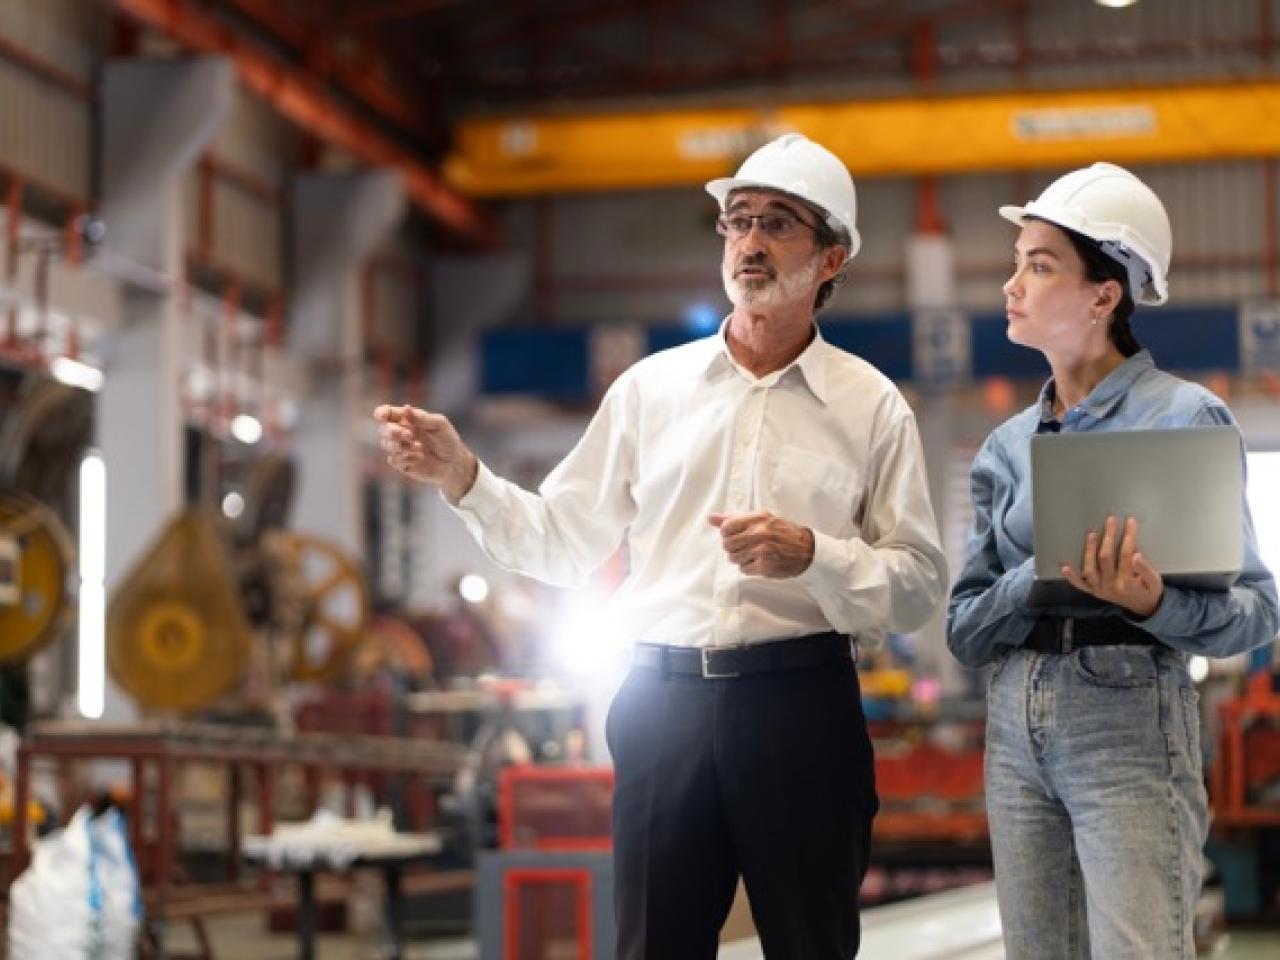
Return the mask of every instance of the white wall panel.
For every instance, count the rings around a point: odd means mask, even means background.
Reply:
[[[92,0],[0,0],[0,35],[29,52],[38,59],[48,62],[81,81],[88,82],[92,75],[97,38],[102,22],[102,5]]]
[[[6,59],[0,60],[0,163],[13,168],[24,176],[75,197],[86,198],[90,188],[90,106],[87,98],[19,63]],[[79,0],[0,0],[0,38],[72,80],[87,84],[92,75],[100,18],[100,5]]]
[[[281,263],[282,231],[280,210],[256,196],[227,181],[215,179],[213,198],[214,228],[212,237],[214,258],[249,279],[273,288],[281,286]]]
[[[0,127],[0,164],[14,168],[20,175],[34,179],[63,193],[82,198],[87,197],[90,186],[90,111],[87,103],[19,66],[0,59]]]
[[[254,283],[277,289],[283,285],[282,258],[284,238],[285,192],[282,186],[295,158],[296,134],[292,127],[263,102],[239,88],[232,114],[214,139],[210,152],[220,165],[260,183],[263,187],[280,190],[281,206],[230,176],[213,175],[211,191],[213,222],[210,254],[215,262]],[[201,226],[200,215],[201,168],[194,165],[183,184],[187,214],[186,230],[188,247],[199,248]]]
[[[269,183],[279,183],[289,169],[296,164],[298,138],[294,128],[268,105],[240,88],[231,115],[214,140],[212,150],[219,158]]]

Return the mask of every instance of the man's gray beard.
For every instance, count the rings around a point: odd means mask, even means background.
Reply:
[[[788,276],[778,276],[765,280],[752,279],[740,280],[733,277],[733,267],[722,266],[722,281],[727,297],[736,308],[770,308],[792,303],[806,296],[816,278],[821,266],[821,254],[817,254],[806,264]]]

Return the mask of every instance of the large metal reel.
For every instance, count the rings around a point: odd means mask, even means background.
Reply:
[[[16,405],[7,412],[0,423],[0,488],[22,490],[49,504],[61,504],[71,486],[70,480],[93,436],[93,399],[89,392],[52,380],[30,378],[22,385]]]
[[[107,663],[113,677],[144,709],[185,714],[206,707],[241,684],[248,667],[252,638],[232,575],[229,561],[212,517],[193,510],[178,515],[130,571],[112,598],[107,620]]]
[[[293,629],[287,634],[288,644],[286,674],[294,680],[322,681],[334,678],[345,668],[351,655],[364,636],[369,617],[369,597],[364,578],[356,564],[338,544],[323,538],[291,531],[273,531],[264,538],[264,546],[277,566],[278,602],[292,606],[297,611]]]
[[[61,635],[72,612],[71,579],[75,561],[71,539],[55,513],[30,495],[10,490],[0,492],[0,665],[22,662]]]

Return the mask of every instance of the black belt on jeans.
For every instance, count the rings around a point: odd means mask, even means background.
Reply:
[[[1041,653],[1066,654],[1079,647],[1111,645],[1154,645],[1159,642],[1153,635],[1119,616],[1112,615],[1093,618],[1078,618],[1049,616],[1038,618],[1024,645],[1026,649]]]
[[[852,642],[849,636],[834,631],[793,638],[719,647],[691,647],[640,643],[635,646],[632,665],[673,673],[698,676],[708,679],[725,679],[757,673],[804,669],[854,659]]]

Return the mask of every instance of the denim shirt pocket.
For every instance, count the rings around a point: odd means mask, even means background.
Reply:
[[[1082,647],[1071,656],[1073,668],[1084,681],[1094,686],[1116,688],[1135,688],[1155,684],[1157,680],[1157,667],[1151,649],[1146,647],[1125,645]]]

